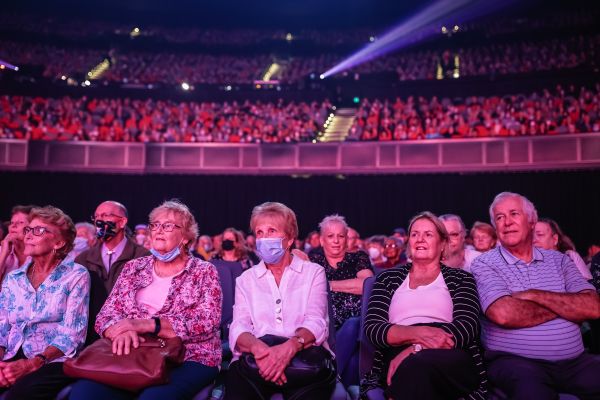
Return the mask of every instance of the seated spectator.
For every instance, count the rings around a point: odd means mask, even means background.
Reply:
[[[408,230],[408,250],[412,263],[385,271],[378,275],[371,295],[364,327],[366,336],[376,347],[372,370],[366,374],[361,383],[361,395],[366,396],[369,391],[376,388],[384,388],[386,399],[432,399],[485,398],[485,375],[479,348],[479,307],[475,282],[472,276],[463,270],[450,268],[442,264],[441,256],[448,240],[448,234],[442,222],[430,212],[423,212],[412,218]]]
[[[320,237],[319,232],[315,231],[311,231],[307,236],[304,243],[304,252],[310,255],[314,253],[314,254],[318,253],[323,254],[323,250],[321,246]]]
[[[380,268],[386,263],[387,259],[384,255],[384,246],[386,237],[382,235],[375,235],[367,239],[365,243],[365,249],[369,256],[371,263],[374,268]]]
[[[445,214],[438,217],[443,223],[448,233],[449,238],[447,248],[444,253],[443,260],[445,265],[455,268],[461,268],[470,273],[470,267],[474,259],[478,257],[481,253],[465,246],[466,231],[465,226],[462,220],[458,215],[450,214]]]
[[[509,399],[544,399],[557,398],[559,393],[569,393],[581,398],[600,398],[600,385],[596,371],[600,370],[600,357],[587,354],[584,350],[579,324],[588,319],[600,319],[600,299],[593,286],[584,279],[568,256],[555,250],[547,250],[533,246],[534,227],[537,221],[537,212],[534,205],[526,198],[516,193],[503,192],[496,196],[489,209],[491,221],[498,233],[499,245],[476,259],[471,268],[476,280],[482,309],[486,316],[482,320],[484,344],[488,363],[488,374],[491,384],[501,390]]]
[[[579,271],[586,280],[591,280],[592,276],[589,268],[577,252],[573,243],[569,237],[563,233],[556,221],[548,218],[540,218],[535,226],[533,245],[548,250],[555,250],[565,254],[571,259]]]
[[[23,229],[28,223],[28,216],[30,212],[35,206],[26,206],[16,205],[11,212],[11,219],[8,228],[8,234],[5,236],[0,245],[0,283],[6,274],[24,265],[29,260],[24,251],[24,234]]]
[[[253,209],[249,224],[257,239],[257,253],[263,261],[243,273],[236,281],[234,313],[229,335],[230,347],[235,355],[227,373],[226,399],[259,398],[269,398],[273,393],[282,392],[285,398],[329,399],[336,383],[334,374],[321,381],[314,381],[310,385],[300,387],[289,385],[284,371],[296,353],[311,346],[327,346],[329,328],[327,282],[324,269],[320,266],[293,256],[290,250],[298,234],[296,217],[293,211],[281,203],[263,203]],[[242,353],[251,353],[255,358],[261,378],[248,374],[238,360]],[[270,347],[260,339],[266,335],[274,335],[290,338],[282,344]]]
[[[150,256],[141,257],[126,263],[111,293],[96,319],[95,328],[99,335],[111,340],[116,363],[120,356],[129,354],[132,348],[138,348],[141,335],[150,334],[165,338],[180,337],[186,350],[184,363],[170,371],[169,383],[143,389],[140,393],[132,393],[89,380],[79,380],[73,386],[69,399],[151,399],[190,398],[216,378],[221,362],[221,343],[219,337],[222,294],[217,272],[214,266],[190,255],[190,249],[197,237],[198,227],[194,217],[187,206],[177,201],[167,201],[150,212],[149,225],[152,247]]]
[[[391,236],[385,239],[384,245],[384,249],[383,254],[386,259],[384,263],[379,266],[379,268],[387,269],[388,268],[392,268],[399,265],[405,264],[407,260],[405,253],[405,248],[404,244],[402,240],[395,236]]]
[[[258,263],[258,259],[252,260],[250,257],[250,253],[245,244],[245,241],[242,233],[234,228],[226,228],[222,234],[222,239],[219,246],[210,260],[212,264],[221,260],[226,262],[239,264],[241,270],[246,270],[252,267],[255,262]]]
[[[201,235],[198,239],[196,246],[196,251],[200,257],[204,260],[209,260],[214,250],[213,243],[211,236],[207,235]]]
[[[473,246],[475,250],[481,253],[487,252],[496,246],[497,236],[495,229],[489,224],[480,221],[476,221],[473,225],[470,231],[470,235],[472,240]]]
[[[62,364],[65,359],[74,357],[84,344],[87,326],[90,283],[89,273],[83,266],[63,260],[72,248],[76,230],[72,220],[58,208],[47,206],[30,210],[27,225],[21,228],[24,233],[24,254],[31,259],[23,266],[8,273],[3,282],[0,294],[0,377],[0,392],[4,392],[5,399],[53,399],[61,389],[73,380],[63,374]]]
[[[126,228],[128,220],[128,212],[124,205],[115,201],[106,201],[98,205],[92,218],[96,228],[97,243],[89,249],[84,251],[75,258],[75,262],[86,267],[90,272],[91,283],[89,312],[90,318],[86,343],[90,344],[98,338],[94,329],[94,324],[96,317],[116,282],[126,263],[133,259],[148,255],[148,250],[138,245],[131,239],[126,236]]]
[[[360,316],[361,304],[361,298],[364,280],[373,275],[368,256],[362,251],[351,253],[346,250],[348,226],[344,218],[336,214],[325,217],[319,224],[320,232],[320,242],[324,254],[313,254],[309,256],[311,262],[321,265],[324,269],[329,283],[333,313],[331,317],[335,322],[336,329],[340,329],[348,318]]]
[[[149,238],[148,232],[148,228],[146,224],[137,224],[134,228],[134,233],[135,243],[148,249],[151,248],[151,244]]]
[[[360,234],[354,229],[350,227],[348,227],[347,240],[347,251],[353,253],[358,251],[361,250],[360,241]]]
[[[73,248],[67,256],[65,260],[73,261],[76,257],[84,251],[87,250],[96,243],[96,231],[95,227],[91,224],[87,222],[80,222],[75,224],[77,235],[73,243]]]

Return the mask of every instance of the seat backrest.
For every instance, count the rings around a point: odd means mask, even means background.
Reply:
[[[364,325],[365,322],[370,298],[376,278],[374,277],[365,278],[363,285],[363,291],[361,309],[360,331],[359,335],[360,341],[359,368],[360,378],[364,377],[372,368],[373,360],[375,349],[374,347],[365,334]]]
[[[211,262],[216,268],[219,275],[223,297],[222,306],[221,329],[225,339],[228,335],[228,328],[232,321],[233,315],[233,307],[235,299],[235,279],[242,274],[242,268],[240,263],[222,260],[212,260]]]

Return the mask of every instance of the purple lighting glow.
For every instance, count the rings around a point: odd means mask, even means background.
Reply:
[[[391,52],[419,42],[439,33],[439,29],[443,25],[453,26],[457,24],[461,24],[490,13],[506,6],[516,0],[502,0],[491,2],[484,0],[439,0],[413,16],[409,18],[357,52],[342,61],[327,71],[320,75],[321,80],[364,63]]]

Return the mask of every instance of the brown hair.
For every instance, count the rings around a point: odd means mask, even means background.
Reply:
[[[57,258],[64,259],[73,247],[73,242],[76,236],[76,228],[71,218],[60,209],[52,206],[46,206],[42,207],[35,207],[30,210],[28,219],[30,223],[34,219],[39,219],[43,222],[57,228],[61,238],[65,241],[65,245],[56,251]]]
[[[552,234],[556,234],[558,237],[557,250],[563,253],[569,250],[576,250],[574,245],[572,241],[562,230],[559,226],[557,222],[551,219],[547,218],[539,218],[538,222],[546,223],[551,228]]]
[[[409,223],[408,230],[408,235],[410,239],[410,237],[414,223],[418,220],[425,219],[429,221],[434,225],[439,236],[444,245],[442,252],[442,258],[449,238],[448,233],[443,223],[436,215],[429,211],[424,211],[412,217]],[[410,246],[407,245],[406,250],[408,256],[411,257],[410,250]]]
[[[15,215],[16,214],[20,213],[24,214],[29,215],[32,210],[36,208],[39,208],[39,206],[31,205],[17,205],[12,208],[11,213],[11,217]]]
[[[222,241],[223,243],[225,233],[229,232],[233,234],[235,238],[234,245],[234,253],[235,257],[239,260],[244,258],[248,255],[248,250],[246,246],[244,236],[242,232],[232,227],[230,227],[225,229],[221,235],[221,243],[219,243],[217,250],[217,254],[223,256]]]
[[[484,232],[488,234],[489,236],[493,238],[494,242],[497,240],[497,235],[496,231],[493,227],[493,226],[487,223],[479,221],[476,221],[473,225],[470,231],[470,236],[472,237],[474,233],[475,230],[479,230]]]

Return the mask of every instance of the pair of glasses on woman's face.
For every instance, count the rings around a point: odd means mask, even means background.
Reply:
[[[45,233],[53,233],[52,231],[45,227],[40,226],[36,226],[34,227],[24,227],[23,230],[24,235],[26,235],[31,232],[34,236],[41,236]]]
[[[156,231],[160,229],[162,226],[163,231],[166,232],[172,232],[174,228],[181,228],[183,227],[174,223],[166,222],[168,223],[152,223],[148,224],[148,228],[152,231]]]

